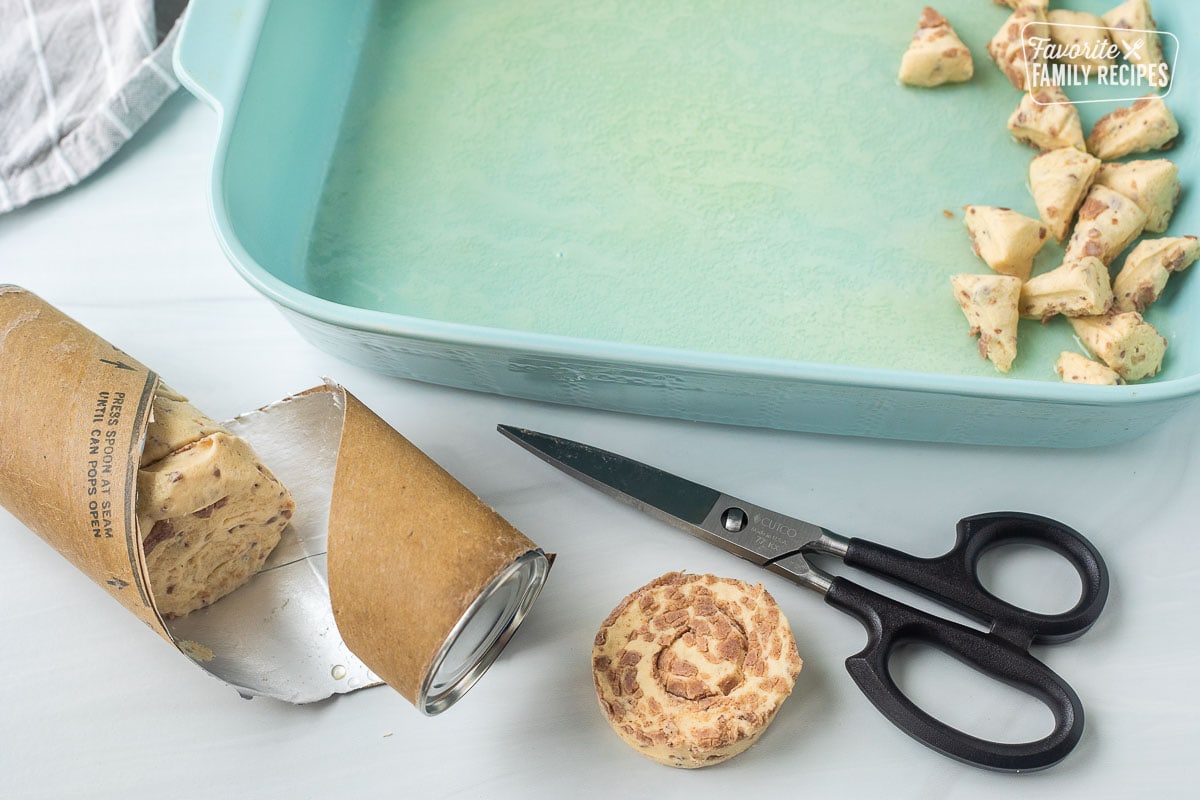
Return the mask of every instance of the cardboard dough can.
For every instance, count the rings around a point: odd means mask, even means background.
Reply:
[[[499,654],[534,602],[548,574],[551,558],[338,384],[326,383],[221,424],[246,440],[295,497],[296,514],[261,571],[244,586],[210,606],[177,619],[164,619],[155,606],[135,511],[138,464],[159,379],[155,373],[30,292],[0,284],[0,503],[137,617],[207,671],[245,693],[305,703],[386,681],[425,714],[438,714],[460,699]]]

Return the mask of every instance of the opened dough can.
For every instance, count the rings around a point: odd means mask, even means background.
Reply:
[[[425,714],[438,714],[460,699],[499,654],[534,602],[549,572],[550,560],[544,552],[343,388],[329,382],[223,423],[198,422],[196,438],[178,447],[181,467],[154,459],[160,473],[147,478],[147,432],[155,412],[182,398],[161,384],[155,373],[31,293],[14,286],[0,286],[0,503],[137,617],[207,671],[249,696],[264,695],[302,704],[386,681]],[[147,563],[146,551],[197,526],[210,516],[227,524],[282,528],[277,544],[267,536],[242,549],[271,548],[245,584],[210,602],[173,606]],[[229,481],[230,459],[251,459],[260,472],[242,482],[272,493],[250,512],[228,507],[227,489],[172,492],[171,481]],[[160,518],[190,522],[143,531],[138,485],[162,498]],[[269,475],[289,490],[294,508],[264,476]],[[168,509],[180,497],[203,508]],[[200,441],[219,455],[200,454]],[[234,441],[249,443],[245,456]]]

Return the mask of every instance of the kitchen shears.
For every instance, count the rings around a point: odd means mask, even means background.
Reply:
[[[559,437],[502,425],[497,430],[555,467],[610,496],[823,595],[828,604],[858,618],[869,632],[866,648],[846,660],[847,670],[868,699],[896,726],[929,747],[964,762],[996,770],[1018,772],[1042,769],[1057,763],[1073,749],[1082,735],[1085,714],[1077,694],[1062,678],[1028,652],[1031,644],[1057,644],[1081,636],[1098,619],[1107,598],[1109,581],[1106,565],[1097,549],[1076,531],[1052,519],[1023,513],[985,513],[960,520],[953,549],[938,558],[920,558],[862,539],[842,537],[824,528],[763,508],[628,458]],[[1041,739],[1017,744],[980,739],[939,721],[908,700],[891,676],[888,663],[898,646],[915,642],[932,645],[984,674],[1011,685],[1041,701],[1054,714],[1054,729]],[[1027,542],[1057,552],[1076,568],[1082,583],[1082,595],[1074,607],[1056,615],[1025,610],[993,595],[980,582],[977,569],[981,556],[993,547]],[[819,569],[807,557],[819,553],[911,589],[986,625],[986,632],[929,614]]]

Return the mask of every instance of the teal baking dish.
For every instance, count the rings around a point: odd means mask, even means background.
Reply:
[[[215,230],[234,267],[316,345],[348,361],[396,376],[519,397],[677,418],[802,431],[947,442],[1074,447],[1093,446],[1141,435],[1195,399],[1200,388],[1200,278],[1178,274],[1146,316],[1170,342],[1162,373],[1135,386],[1062,385],[1052,369],[1059,351],[1081,349],[1064,320],[1022,321],[1018,362],[1007,376],[980,359],[948,286],[951,273],[987,271],[971,252],[960,209],[966,203],[1008,206],[1036,216],[1025,180],[1031,150],[1011,140],[1004,124],[1020,98],[990,62],[984,48],[1008,9],[975,0],[940,5],[975,56],[972,82],[928,91],[900,86],[894,76],[922,4],[793,0],[563,3],[552,0],[398,0],[370,3],[192,0],[175,56],[178,75],[220,118],[210,189]],[[1187,188],[1167,235],[1200,233],[1200,210],[1189,187],[1200,166],[1191,125],[1199,118],[1200,70],[1191,50],[1200,22],[1183,0],[1156,0],[1155,11],[1174,70],[1169,102],[1184,132],[1170,153]],[[1085,126],[1141,91],[1091,86],[1074,91]],[[1063,251],[1052,242],[1036,261],[1038,271],[1055,267]],[[1101,13],[1107,4],[1075,3]]]

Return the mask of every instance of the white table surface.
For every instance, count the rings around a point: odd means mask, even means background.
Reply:
[[[117,158],[81,187],[0,218],[0,282],[23,284],[152,367],[212,415],[227,418],[333,376],[537,542],[560,555],[544,594],[500,660],[464,700],[440,717],[425,718],[386,686],[299,708],[267,699],[246,700],[175,652],[6,512],[0,509],[0,797],[381,797],[482,798],[800,796],[997,798],[1183,796],[1200,777],[1200,655],[1195,622],[1200,600],[1198,410],[1187,411],[1136,442],[1085,451],[950,446],[817,436],[654,419],[507,399],[382,377],[341,362],[307,344],[226,262],[210,230],[205,192],[216,123],[210,111],[181,91]],[[817,596],[626,508],[550,469],[494,432],[498,421],[546,430],[618,450],[842,533],[876,539],[927,556],[947,548],[959,517],[987,510],[1024,510],[1059,518],[1086,533],[1105,553],[1113,576],[1109,603],[1099,623],[1079,641],[1034,651],[1074,686],[1084,701],[1088,724],[1078,749],[1052,770],[1028,775],[997,774],[958,764],[918,745],[877,715],[841,666],[866,640],[858,622],[825,606]],[[667,769],[637,755],[612,733],[597,708],[588,664],[592,638],[601,619],[629,591],[674,568],[764,582],[790,619],[806,664],[792,695],[763,739],[747,753],[721,766],[690,772]],[[1012,740],[1048,731],[1049,713],[1010,689],[996,687],[946,659],[918,652],[898,665],[901,681],[917,699],[975,733]],[[1070,604],[1074,573],[1051,558],[1020,552],[992,577],[1007,596],[1056,611]]]

